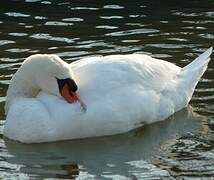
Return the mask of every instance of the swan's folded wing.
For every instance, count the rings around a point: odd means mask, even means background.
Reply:
[[[129,55],[115,55],[100,57],[94,57],[86,58],[71,64],[72,71],[74,72],[74,77],[78,84],[81,91],[81,87],[84,86],[84,89],[91,89],[98,91],[98,87],[103,93],[112,89],[116,90],[118,88],[130,88],[138,86],[144,90],[153,90],[159,92],[165,89],[172,81],[176,80],[177,76],[180,72],[181,68],[171,63],[164,61],[156,59],[146,55],[136,54],[131,54]]]
[[[135,62],[136,60],[136,68],[138,68],[141,72],[142,82],[145,89],[149,89],[154,90],[158,92],[160,92],[166,89],[170,88],[170,86],[172,86],[177,83],[177,79],[179,74],[180,74],[181,68],[173,64],[166,61],[161,60],[153,58],[149,56],[143,55],[136,55]]]

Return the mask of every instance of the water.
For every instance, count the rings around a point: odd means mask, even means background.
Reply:
[[[202,3],[197,0],[186,1],[182,0],[172,2],[168,1],[161,2],[153,0],[137,0],[133,2],[117,1],[65,1],[17,0],[11,1],[0,1],[0,119],[0,179],[41,179],[45,178],[110,179],[213,179],[214,175],[214,81],[214,65],[213,61],[209,64],[209,68],[198,85],[190,104],[194,108],[189,107],[177,113],[165,121],[149,125],[125,134],[110,137],[92,138],[82,140],[66,141],[50,143],[26,145],[3,138],[2,131],[5,118],[4,111],[5,97],[9,81],[24,59],[31,54],[40,53],[55,53],[68,62],[71,62],[86,56],[136,53],[145,53],[174,63],[180,66],[184,66],[209,47],[214,45],[214,34],[213,30],[214,20],[214,0],[207,0]]]

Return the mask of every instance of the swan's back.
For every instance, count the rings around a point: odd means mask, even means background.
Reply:
[[[153,90],[159,92],[165,89],[171,81],[175,79],[180,72],[181,68],[171,63],[150,57],[150,56],[138,54],[133,54],[129,55],[116,55],[86,58],[72,64],[71,65],[75,77],[80,86],[84,85],[83,89],[91,87],[97,81],[97,85],[93,88],[103,88],[107,93],[112,91],[109,91],[108,87],[123,89],[137,85],[144,90]]]

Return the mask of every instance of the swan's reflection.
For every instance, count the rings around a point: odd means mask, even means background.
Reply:
[[[41,178],[52,177],[74,178],[78,176],[90,177],[91,176],[99,178],[103,176],[103,174],[117,174],[131,177],[133,169],[127,162],[130,162],[142,160],[150,163],[153,157],[162,153],[161,147],[164,147],[169,141],[173,141],[176,136],[192,131],[203,131],[202,119],[204,118],[193,113],[191,107],[187,108],[175,114],[167,120],[146,126],[134,131],[124,134],[110,137],[92,138],[80,140],[67,141],[51,143],[33,144],[28,145],[5,139],[5,142],[9,152],[13,156],[7,158],[7,162],[14,164],[18,164],[21,166],[20,171],[25,174],[28,174],[33,177],[37,177]],[[142,172],[147,170],[141,169]]]

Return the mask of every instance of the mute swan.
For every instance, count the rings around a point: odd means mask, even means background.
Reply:
[[[93,57],[85,58],[72,64],[68,64],[55,55],[43,55],[39,54],[30,56],[25,60],[20,68],[15,74],[12,79],[7,92],[5,111],[7,115],[3,132],[5,136],[11,139],[26,143],[35,143],[98,136],[111,135],[126,132],[143,125],[166,119],[175,112],[187,106],[192,96],[196,85],[205,71],[210,60],[210,56],[212,52],[212,48],[210,48],[191,63],[183,68],[181,68],[171,63],[161,60],[156,59],[146,55],[135,54],[125,55],[113,55],[101,57]]]

